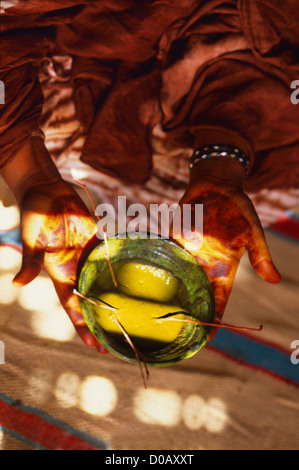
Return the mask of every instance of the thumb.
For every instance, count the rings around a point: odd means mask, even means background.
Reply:
[[[253,230],[252,236],[247,245],[247,248],[250,262],[253,268],[260,277],[266,281],[272,284],[276,284],[280,282],[281,277],[272,260],[265,238],[263,230],[261,227],[255,227]]]
[[[34,280],[39,274],[41,270],[42,266],[42,262],[43,254],[42,252],[36,252],[26,247],[25,246],[23,250],[22,265],[20,271],[16,274],[12,282],[16,286],[20,287],[28,284]]]

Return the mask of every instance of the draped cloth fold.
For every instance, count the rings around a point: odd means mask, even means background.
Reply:
[[[156,0],[141,3],[136,0],[109,1],[49,0],[40,5],[36,0],[2,2],[1,19],[1,54],[0,77],[6,88],[6,103],[0,107],[0,166],[4,165],[22,145],[39,123],[44,100],[37,73],[43,68],[45,61],[56,54],[71,55],[73,62],[71,80],[77,117],[86,135],[81,160],[101,172],[120,178],[125,181],[143,184],[149,178],[153,163],[153,130],[158,124],[163,131],[165,148],[191,148],[212,143],[221,143],[237,146],[250,155],[251,167],[246,183],[247,191],[298,187],[299,177],[298,153],[299,139],[299,107],[291,103],[291,82],[299,77],[298,43],[299,39],[299,11],[296,0],[286,0],[283,4],[277,0],[208,0],[180,0],[176,2]]]

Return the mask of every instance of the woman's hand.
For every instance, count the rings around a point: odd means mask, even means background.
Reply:
[[[251,201],[244,193],[242,187],[245,174],[241,165],[234,160],[229,161],[216,157],[210,161],[199,162],[198,167],[191,172],[190,183],[179,205],[191,204],[194,209],[195,204],[203,204],[203,232],[198,235],[198,242],[182,238],[180,243],[194,255],[207,275],[212,285],[215,298],[216,308],[215,323],[220,323],[229,297],[240,260],[243,254],[247,250],[252,267],[260,277],[273,284],[280,282],[280,276],[273,263],[268,249],[261,224]],[[211,340],[217,330],[215,328],[210,338]]]
[[[14,277],[14,284],[22,286],[28,284],[44,269],[48,273],[52,280],[62,305],[66,311],[83,341],[89,346],[95,346],[101,352],[107,352],[96,340],[86,325],[81,312],[79,300],[72,290],[76,287],[76,281],[78,262],[86,245],[91,242],[96,232],[96,224],[85,205],[71,185],[63,181],[42,139],[38,135],[29,139],[24,146],[1,170],[1,174],[17,200],[21,214],[21,233],[23,244],[23,257],[21,271]]]
[[[43,267],[52,280],[61,303],[70,318],[82,340],[89,346],[97,346],[101,353],[105,351],[96,340],[87,327],[82,315],[78,298],[72,291],[76,286],[77,267],[83,250],[96,233],[96,224],[81,199],[73,189],[71,185],[61,180],[60,182],[37,186],[27,191],[23,196],[21,204],[21,232],[23,244],[23,257],[21,270],[15,277],[13,281],[15,285],[23,286],[29,283],[38,276]]]

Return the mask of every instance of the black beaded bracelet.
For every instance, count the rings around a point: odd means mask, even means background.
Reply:
[[[217,144],[218,145],[207,146],[196,150],[192,155],[189,167],[191,169],[199,162],[204,159],[211,157],[228,157],[233,158],[240,162],[244,167],[247,174],[248,172],[250,162],[249,158],[240,150],[236,148],[227,145]]]

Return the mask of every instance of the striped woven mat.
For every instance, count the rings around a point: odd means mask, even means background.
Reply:
[[[296,211],[289,211],[266,230],[266,237],[283,280],[279,286],[266,286],[252,271],[246,259],[242,262],[227,310],[227,322],[257,326],[264,324],[263,333],[248,334],[225,330],[220,330],[206,348],[191,359],[171,368],[151,370],[147,390],[142,387],[138,369],[109,355],[100,357],[93,351],[88,349],[72,334],[63,338],[62,330],[71,331],[63,324],[64,318],[61,313],[60,337],[51,335],[53,309],[46,312],[49,301],[59,310],[52,297],[42,299],[41,303],[33,296],[29,297],[30,286],[12,294],[8,287],[21,255],[20,229],[2,230],[0,234],[0,250],[5,250],[6,265],[0,251],[1,310],[0,333],[2,356],[0,363],[0,448],[20,450],[43,449],[90,450],[187,449],[191,450],[228,449],[286,449],[299,448],[296,433],[299,415],[298,399],[299,377],[299,331],[296,321],[299,303],[299,276],[297,267],[299,260],[299,218]],[[47,328],[42,331],[41,323],[43,316]],[[37,287],[49,281],[42,277]],[[10,261],[17,256],[16,265]]]

